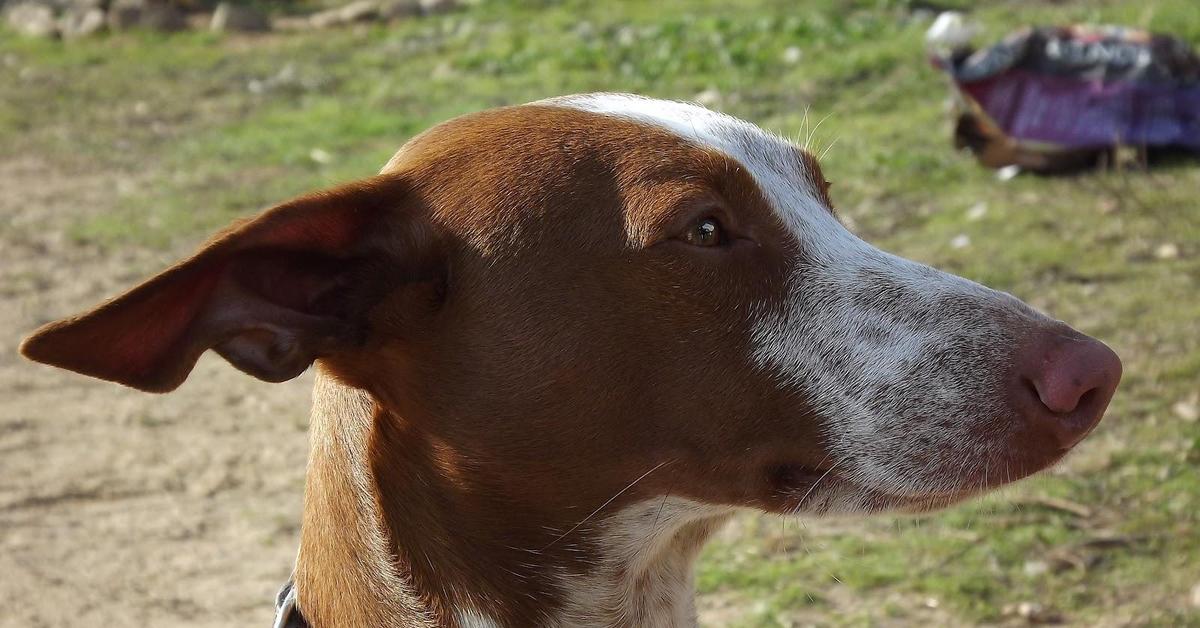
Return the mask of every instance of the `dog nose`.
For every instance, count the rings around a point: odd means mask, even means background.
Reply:
[[[1116,389],[1122,375],[1122,364],[1116,353],[1105,344],[1069,328],[1056,330],[1018,352],[1016,361],[1019,383],[1022,389],[1018,394],[1018,404],[1032,427],[1051,436],[1062,450],[1070,449],[1084,438],[1098,424]]]

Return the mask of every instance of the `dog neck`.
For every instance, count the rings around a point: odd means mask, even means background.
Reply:
[[[367,626],[393,625],[418,626],[597,625],[694,626],[692,566],[704,543],[728,518],[729,510],[668,496],[628,504],[613,512],[555,514],[471,474],[487,475],[441,444],[385,410],[365,392],[339,384],[323,373],[316,384],[302,533],[295,576],[299,609],[312,625]]]

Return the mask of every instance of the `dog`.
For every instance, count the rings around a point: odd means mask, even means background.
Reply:
[[[95,309],[39,328],[20,349],[34,360],[151,392],[167,392],[182,384],[200,354],[211,348],[248,375],[273,383],[293,378],[315,364],[311,449],[294,586],[285,591],[289,613],[315,626],[693,626],[693,563],[706,540],[739,508],[804,516],[938,509],[1051,466],[1097,426],[1119,382],[1122,363],[1111,349],[1001,292],[880,251],[852,235],[837,219],[818,160],[800,147],[740,120],[690,104],[618,94],[589,94],[485,111],[442,123],[405,143],[377,176],[291,200],[217,234],[193,256]]]

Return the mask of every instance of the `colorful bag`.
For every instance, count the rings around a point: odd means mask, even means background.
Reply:
[[[948,73],[957,89],[960,113],[955,130],[956,145],[969,147],[981,162],[993,168],[1014,165],[1033,170],[1056,171],[1094,163],[1097,157],[1117,147],[1173,147],[1200,152],[1200,60],[1188,44],[1176,38],[1122,27],[1073,26],[1028,28],[1017,31],[999,43],[983,50],[933,56],[934,64]]]

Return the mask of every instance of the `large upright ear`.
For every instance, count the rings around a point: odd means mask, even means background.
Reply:
[[[280,382],[301,374],[316,358],[360,344],[366,333],[365,313],[389,291],[403,282],[429,277],[437,272],[430,229],[409,206],[415,202],[406,183],[396,176],[380,176],[299,198],[268,210],[252,220],[238,223],[209,240],[197,254],[86,313],[45,325],[24,341],[20,353],[37,361],[151,392],[167,392],[181,385],[203,352],[212,348],[239,369],[266,381]]]

